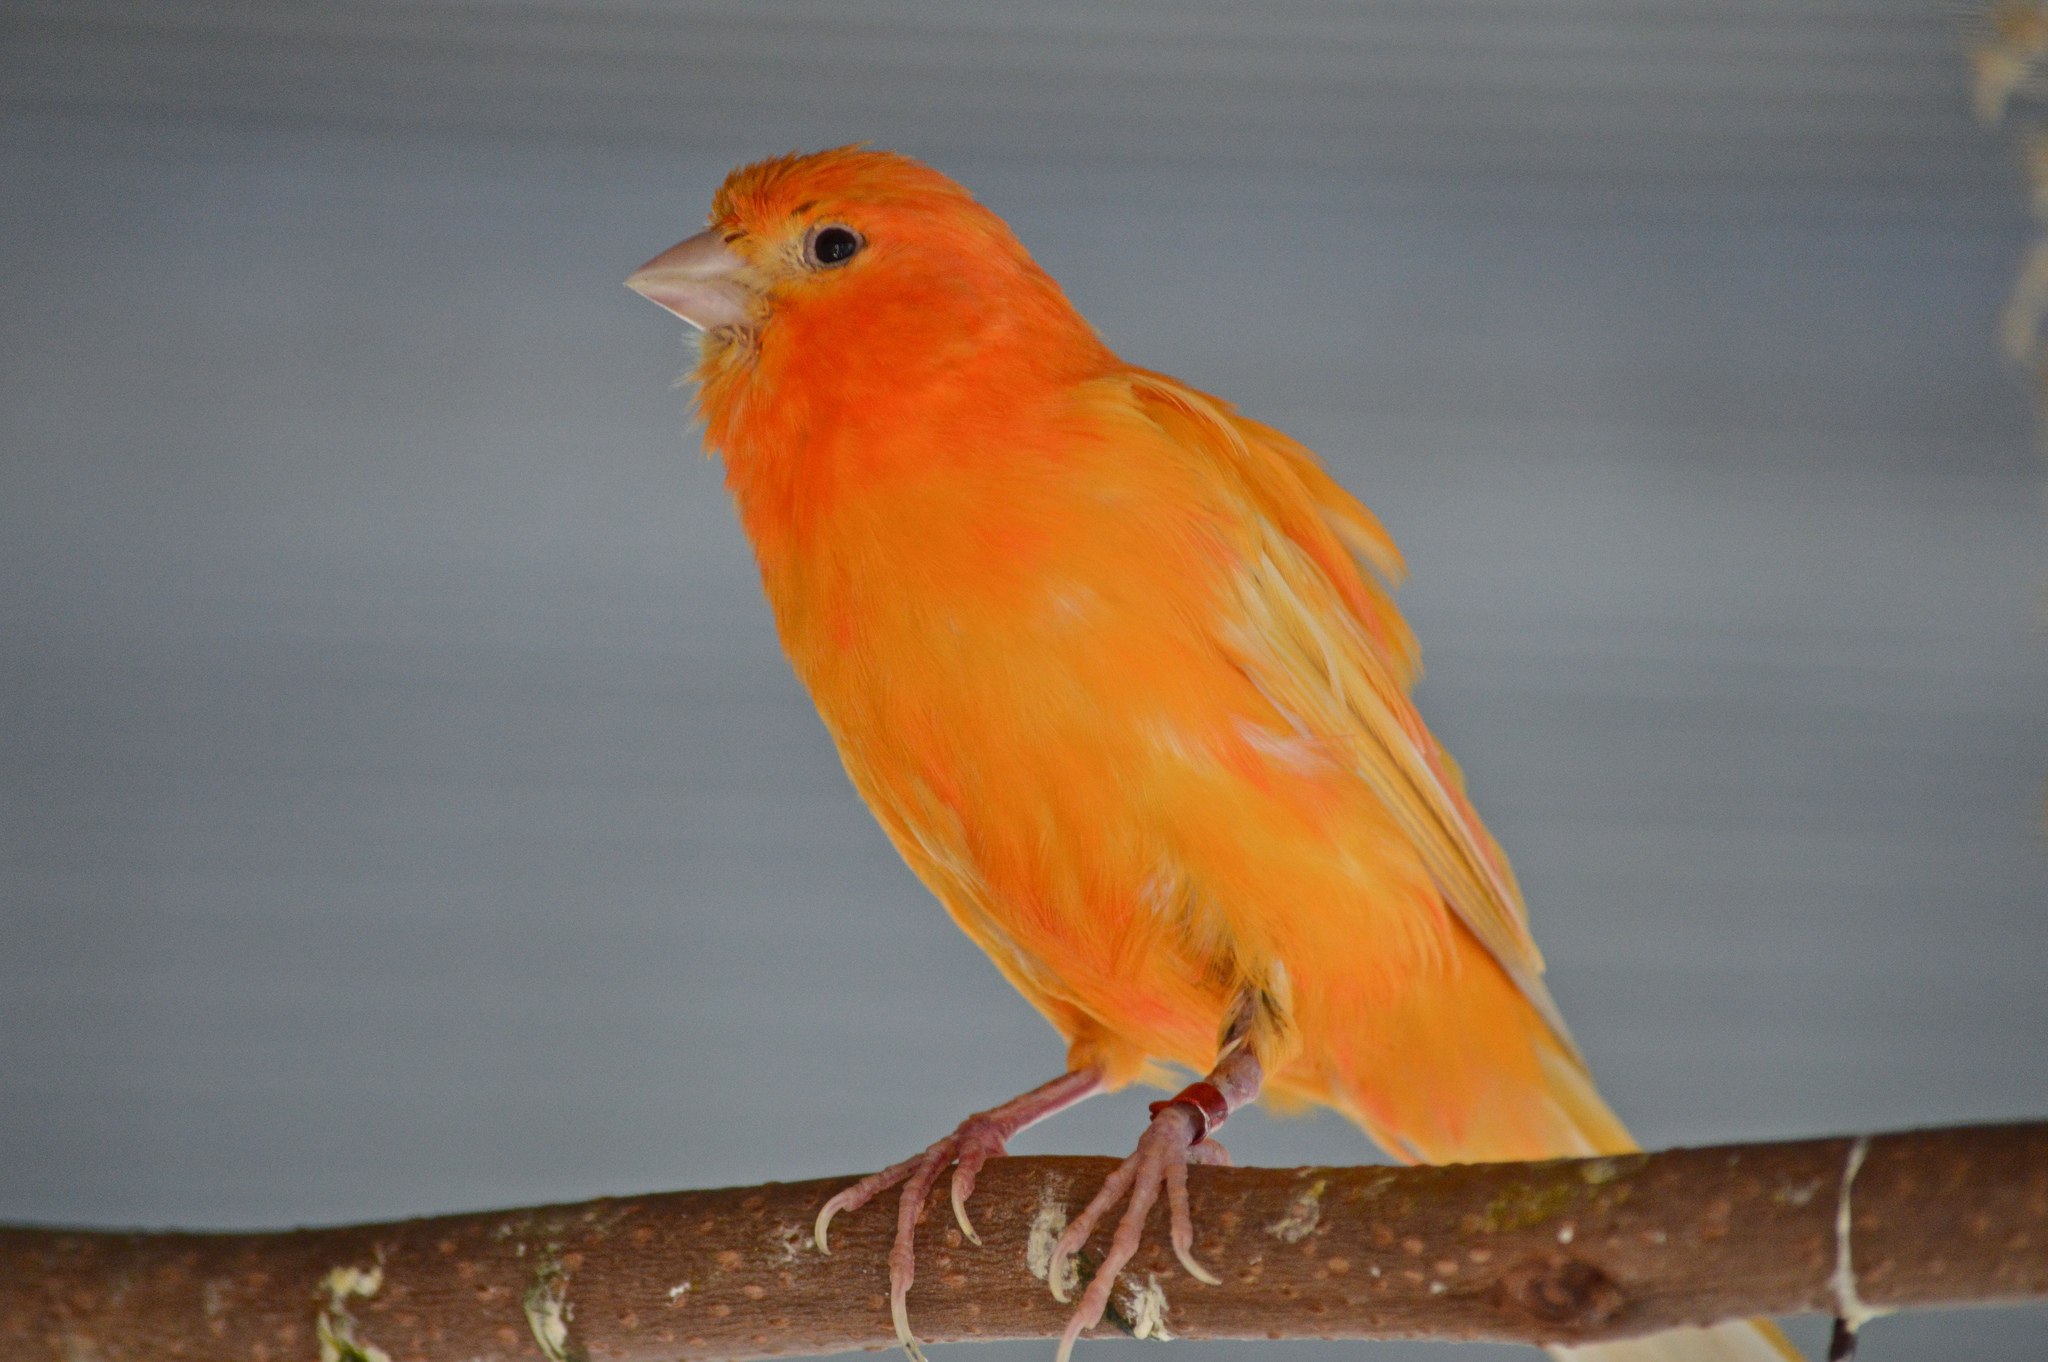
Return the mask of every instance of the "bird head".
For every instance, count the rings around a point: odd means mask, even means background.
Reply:
[[[886,151],[848,147],[765,160],[732,171],[714,197],[707,229],[647,261],[626,284],[703,332],[697,379],[702,399],[715,398],[717,388],[757,384],[765,371],[785,396],[794,385],[808,399],[830,388],[872,394],[945,377],[993,349],[1039,350],[1050,340],[1099,353],[1100,343],[1054,282],[1039,269],[1005,223],[951,179],[913,159]]]

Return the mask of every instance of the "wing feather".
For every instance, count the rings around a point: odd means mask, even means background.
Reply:
[[[1421,670],[1413,637],[1393,604],[1389,588],[1401,571],[1401,558],[1381,524],[1324,471],[1305,447],[1276,431],[1241,417],[1228,405],[1160,375],[1139,371],[1131,375],[1133,397],[1151,420],[1224,473],[1244,511],[1251,540],[1248,570],[1242,573],[1237,615],[1221,641],[1261,693],[1304,731],[1348,754],[1352,766],[1412,841],[1448,906],[1507,973],[1570,1054],[1578,1052],[1542,978],[1543,962],[1528,929],[1526,909],[1508,862],[1467,799],[1457,768],[1426,727],[1408,695]]]

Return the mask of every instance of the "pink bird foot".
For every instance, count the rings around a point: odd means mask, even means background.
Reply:
[[[830,1253],[827,1236],[830,1223],[840,1213],[857,1211],[878,1195],[900,1183],[896,1235],[889,1257],[891,1314],[898,1339],[912,1362],[924,1362],[924,1354],[908,1324],[907,1295],[915,1277],[915,1228],[938,1177],[951,1165],[951,1206],[963,1234],[978,1247],[982,1242],[965,1209],[978,1173],[990,1157],[1005,1155],[1007,1140],[1029,1126],[1101,1091],[1103,1079],[1096,1070],[1073,1071],[999,1106],[966,1118],[955,1130],[918,1155],[869,1176],[833,1196],[820,1208],[813,1234],[820,1253]]]
[[[1163,1191],[1168,1201],[1171,1245],[1183,1268],[1196,1280],[1209,1285],[1221,1284],[1193,1255],[1194,1233],[1187,1192],[1187,1167],[1198,1164],[1229,1164],[1228,1151],[1208,1137],[1236,1110],[1255,1100],[1263,1083],[1263,1068],[1251,1042],[1259,1001],[1256,995],[1244,998],[1233,1011],[1218,1060],[1206,1078],[1151,1106],[1152,1119],[1132,1155],[1111,1173],[1090,1203],[1063,1231],[1051,1254],[1047,1279],[1055,1299],[1065,1304],[1067,1264],[1114,1206],[1129,1197],[1108,1246],[1063,1331],[1055,1362],[1069,1362],[1077,1337],[1103,1319],[1119,1274],[1135,1257],[1149,1213]]]
[[[1195,1279],[1211,1286],[1221,1282],[1193,1256],[1194,1233],[1187,1194],[1187,1167],[1200,1164],[1228,1165],[1228,1154],[1221,1144],[1204,1137],[1227,1111],[1220,1092],[1204,1082],[1191,1087],[1174,1100],[1154,1104],[1152,1120],[1133,1153],[1106,1180],[1089,1205],[1065,1229],[1052,1251],[1047,1278],[1056,1299],[1066,1303],[1065,1278],[1069,1261],[1119,1200],[1129,1199],[1107,1249],[1067,1323],[1055,1362],[1068,1362],[1079,1335],[1103,1319],[1119,1272],[1136,1256],[1148,1216],[1163,1190],[1168,1200],[1171,1244],[1184,1269]]]

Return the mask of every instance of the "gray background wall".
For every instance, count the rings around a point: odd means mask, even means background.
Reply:
[[[1422,697],[1523,874],[1560,996],[1616,1105],[1651,1145],[2044,1114],[2048,1109],[2039,478],[2026,391],[1993,354],[1995,319],[2028,229],[2008,146],[1969,123],[1955,16],[1915,4],[1725,5],[1092,6],[1088,5],[52,4],[0,12],[0,1218],[120,1225],[239,1226],[334,1221],[869,1169],[1057,1068],[1058,1045],[891,858],[779,656],[744,547],[670,383],[688,360],[675,323],[618,287],[632,265],[695,228],[726,167],[771,152],[865,138],[932,158],[1003,212],[1115,344],[1306,438],[1380,512],[1411,555],[1410,609],[1432,667]],[[1913,1317],[1872,1327],[1866,1357],[2040,1358],[2048,1311]],[[1242,1161],[1357,1161],[1365,1142],[1332,1118],[1234,1124]],[[1118,1152],[1136,1135],[1144,1097],[1127,1093],[1027,1135],[1024,1150]],[[1176,1346],[1189,1357],[1508,1356],[1485,1348]]]

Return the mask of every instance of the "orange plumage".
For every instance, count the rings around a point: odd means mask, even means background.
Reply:
[[[696,377],[708,444],[720,454],[787,652],[832,733],[852,781],[922,882],[1068,1042],[1071,1066],[1122,1084],[1158,1060],[1206,1071],[1236,998],[1256,998],[1252,1038],[1268,1091],[1341,1109],[1403,1159],[1495,1159],[1627,1150],[1630,1138],[1599,1098],[1549,996],[1512,873],[1410,700],[1418,652],[1387,591],[1402,565],[1387,532],[1297,443],[1209,396],[1116,357],[996,216],[939,173],[889,153],[847,149],[741,168],[719,190],[700,253],[721,263],[675,274],[678,312],[713,283],[730,320],[709,325]],[[1700,1338],[1736,1351],[1669,1355],[1753,1357],[1738,1326]]]

